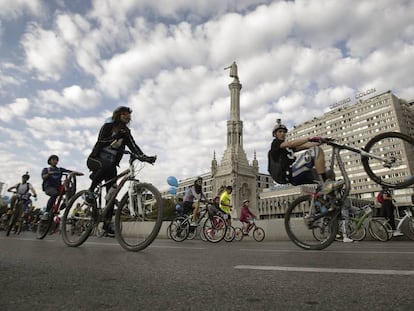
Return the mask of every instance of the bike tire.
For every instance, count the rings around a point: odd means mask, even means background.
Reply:
[[[387,229],[386,225],[381,222],[380,220],[376,219],[372,219],[369,221],[368,232],[370,233],[371,237],[378,241],[385,242],[389,240],[390,238],[389,230]],[[392,228],[391,230],[391,237],[392,235]]]
[[[6,236],[9,236],[11,231],[15,225],[17,220],[19,216],[20,208],[18,203],[16,203],[14,209],[13,207],[13,212],[9,220],[9,223],[6,232]]]
[[[87,240],[98,221],[99,216],[95,201],[92,205],[85,202],[85,195],[88,190],[83,190],[74,194],[70,200],[66,208],[63,216],[61,220],[61,233],[63,241],[67,246],[74,247],[80,246]]]
[[[240,227],[236,227],[235,230],[235,239],[236,241],[240,241],[243,240],[243,232],[241,228]]]
[[[187,219],[184,217],[177,217],[171,222],[169,226],[170,228],[170,233],[171,239],[177,242],[181,242],[187,239],[187,237],[189,233],[190,227],[189,222],[185,220]]]
[[[363,224],[358,228],[355,226],[357,225],[355,221],[351,220],[349,223],[349,230],[350,228],[349,234],[349,238],[350,238],[355,241],[361,241],[365,239],[366,237],[367,231]]]
[[[369,140],[364,149],[365,151],[378,156],[392,158],[396,161],[389,165],[389,167],[382,165],[379,160],[364,155],[361,160],[364,169],[370,178],[375,182],[383,186],[398,189],[409,187],[414,184],[414,176],[408,175],[408,171],[406,166],[408,162],[408,158],[414,154],[414,138],[405,134],[397,132],[386,132],[378,135]],[[406,154],[401,150],[406,149]]]
[[[301,248],[308,250],[321,250],[331,245],[334,240],[338,230],[338,217],[340,212],[336,211],[329,213],[314,221],[309,220],[314,217],[311,195],[305,195],[300,197],[299,197],[290,204],[285,214],[284,223],[286,232],[291,241]],[[318,239],[314,237],[316,233],[317,230]]]
[[[258,242],[259,242],[263,241],[265,237],[265,233],[263,228],[259,227],[256,227],[253,232],[253,238]]]
[[[235,228],[232,226],[227,226],[226,235],[225,233],[224,241],[227,242],[232,242],[235,238]]]
[[[227,222],[221,216],[215,215],[213,216],[208,218],[204,224],[203,227],[204,234],[207,240],[212,243],[217,243],[224,239],[227,229]]]
[[[198,231],[198,227],[191,227],[190,225],[190,229],[189,232],[187,236],[187,240],[193,240],[197,235]]]
[[[115,236],[119,243],[125,250],[137,252],[146,248],[154,241],[157,236],[162,225],[163,209],[163,203],[160,192],[152,184],[144,183],[134,180],[133,191],[134,191],[131,202],[127,191],[124,195],[116,212],[115,217]]]
[[[37,226],[36,237],[38,239],[44,239],[48,233],[52,225],[53,219],[54,218],[53,213],[52,211],[47,211],[47,217],[44,215],[40,216]]]

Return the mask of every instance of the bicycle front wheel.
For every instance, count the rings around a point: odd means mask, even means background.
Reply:
[[[358,227],[356,222],[352,220],[350,220],[349,223],[349,236],[352,240],[357,241],[361,241],[365,239],[366,235],[366,229],[363,225],[363,224]]]
[[[389,230],[387,228],[380,220],[376,219],[371,219],[369,223],[368,230],[368,231],[372,237],[373,238],[380,241],[385,242],[389,240],[390,238]],[[391,237],[392,235],[392,228],[391,230]]]
[[[162,225],[163,209],[163,203],[160,192],[152,185],[147,183],[141,183],[137,181],[133,181],[133,192],[130,198],[128,191],[124,196],[116,212],[115,219],[115,235],[120,245],[125,249],[129,251],[139,251],[144,249],[150,245],[157,236]]]
[[[15,207],[13,208],[13,212],[9,220],[9,223],[6,232],[6,236],[9,236],[10,233],[13,228],[14,228],[18,218],[20,214],[20,210],[19,204],[15,204]],[[17,230],[17,228],[14,229]]]
[[[265,237],[265,233],[263,229],[260,227],[256,227],[253,232],[253,238],[258,242],[259,242],[263,241]]]
[[[412,156],[414,153],[414,138],[398,132],[386,132],[376,136],[369,140],[364,150],[377,158],[367,155],[369,156],[363,156],[361,160],[365,171],[372,180],[380,185],[398,189],[407,187],[414,184],[414,176],[410,174],[409,168],[414,165]]]
[[[311,196],[306,195],[298,198],[289,205],[284,218],[285,229],[289,238],[298,246],[307,250],[320,250],[326,248],[334,241],[338,228],[338,213],[329,213],[321,217],[316,217],[313,206]]]
[[[97,222],[98,218],[98,212],[95,206],[88,205],[85,201],[85,195],[88,191],[84,190],[75,194],[68,203],[61,221],[61,232],[63,241],[67,246],[74,247],[80,246],[82,244],[86,241],[94,228],[94,226]]]
[[[224,240],[227,242],[232,242],[235,238],[235,228],[232,226],[227,226],[226,234],[225,235]]]

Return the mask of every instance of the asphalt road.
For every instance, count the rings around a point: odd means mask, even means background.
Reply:
[[[17,236],[5,237],[4,232],[0,232],[0,310],[317,310],[414,310],[414,241],[390,241],[385,243],[369,241],[347,244],[336,242],[324,251],[305,251],[286,241],[265,241],[260,243],[249,240],[239,242],[211,244],[198,240],[179,243],[166,239],[158,239],[146,250],[136,253],[127,252],[118,245],[116,239],[106,238],[90,238],[82,247],[72,248],[65,246],[59,235],[52,235],[41,241],[35,239],[33,234],[27,233]]]

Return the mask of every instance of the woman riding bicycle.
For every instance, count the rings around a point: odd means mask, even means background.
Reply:
[[[124,154],[125,146],[127,146],[134,154],[138,155],[140,160],[153,164],[156,160],[156,156],[146,156],[135,142],[128,127],[131,117],[132,110],[128,107],[122,106],[114,110],[112,118],[101,127],[97,141],[92,151],[87,160],[87,166],[93,172],[90,176],[92,181],[87,194],[86,199],[87,203],[93,204],[94,200],[94,190],[101,181],[108,181],[117,176],[117,167]],[[104,229],[108,235],[114,235],[114,230],[110,225],[114,208],[112,205],[108,211]],[[106,190],[109,192],[114,183],[108,183]]]

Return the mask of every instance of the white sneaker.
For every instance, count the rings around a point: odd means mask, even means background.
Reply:
[[[339,188],[343,186],[345,182],[344,181],[344,180],[335,181],[333,180],[326,180],[323,185],[322,189],[325,194],[327,194],[333,191],[334,190]]]
[[[397,230],[393,231],[392,237],[393,236],[394,237],[398,236],[402,236],[403,234],[400,230]]]
[[[344,243],[348,243],[355,242],[353,240],[347,237],[344,237],[343,240]]]

